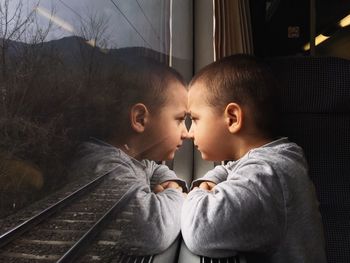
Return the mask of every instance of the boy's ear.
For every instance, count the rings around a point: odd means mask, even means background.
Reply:
[[[130,121],[132,129],[139,133],[140,133],[144,132],[145,128],[145,126],[148,120],[149,112],[147,108],[144,104],[140,103],[136,103],[138,104],[133,105],[130,112]]]
[[[235,103],[230,103],[226,106],[225,111],[225,115],[226,123],[230,133],[235,133],[240,130],[242,126],[243,114],[242,107]]]

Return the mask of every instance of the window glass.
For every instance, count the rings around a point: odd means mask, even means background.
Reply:
[[[81,90],[86,90],[86,96],[89,96],[88,88],[101,88],[106,80],[105,69],[117,64],[115,58],[123,54],[144,54],[176,68],[188,80],[192,74],[192,1],[182,0],[175,1],[169,0],[63,0],[51,1],[29,0],[0,0],[0,135],[2,139],[0,144],[0,216],[2,217],[62,186],[70,179],[67,175],[67,164],[72,157],[74,143],[68,138],[65,123],[62,116],[67,112]]]

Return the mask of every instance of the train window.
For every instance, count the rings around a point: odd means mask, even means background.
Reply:
[[[73,0],[45,1],[36,0],[24,1],[2,0],[0,4],[0,61],[1,126],[0,175],[1,187],[0,206],[1,216],[11,213],[34,199],[62,186],[68,178],[66,164],[70,157],[72,143],[68,137],[61,117],[78,90],[91,86],[102,85],[103,69],[121,54],[129,55],[135,53],[145,55],[178,69],[188,81],[192,75],[192,3],[188,1],[175,1],[145,0],[123,1],[118,0],[86,1]]]
[[[79,165],[80,143],[86,140],[102,149],[106,149],[115,144],[111,134],[118,130],[118,137],[127,134],[121,127],[130,127],[122,121],[130,106],[122,101],[129,96],[134,103],[146,101],[148,116],[158,114],[154,105],[160,105],[171,100],[153,90],[141,94],[135,87],[168,85],[178,90],[171,99],[182,105],[181,113],[174,106],[171,114],[176,113],[176,129],[185,129],[184,122],[187,104],[185,81],[169,68],[165,69],[159,65],[164,64],[178,70],[185,80],[192,78],[193,59],[192,2],[185,0],[178,1],[168,0],[119,0],[85,1],[73,0],[41,1],[1,0],[0,5],[0,138],[0,236],[7,232],[0,240],[1,248],[11,239],[12,234],[26,231],[23,227],[35,225],[44,218],[44,225],[39,226],[39,230],[31,230],[22,238],[31,244],[44,247],[51,244],[56,248],[44,253],[42,249],[27,250],[31,245],[13,250],[10,243],[0,254],[0,260],[38,260],[45,257],[49,260],[58,260],[62,254],[59,247],[79,238],[82,228],[95,227],[111,214],[117,213],[116,225],[106,234],[114,236],[102,240],[100,255],[103,262],[108,253],[105,249],[133,244],[129,251],[133,249],[139,254],[156,254],[168,246],[179,233],[179,225],[168,230],[174,232],[169,240],[163,239],[152,240],[154,226],[159,228],[157,205],[151,205],[159,199],[154,199],[153,177],[147,173],[134,181],[149,179],[150,182],[135,188],[136,183],[127,183],[130,178],[127,173],[122,173],[125,177],[124,188],[118,182],[118,169],[130,161],[136,163],[132,169],[139,169],[133,176],[158,168],[150,162],[136,162],[142,154],[137,152],[134,159],[118,159],[123,165],[116,166],[107,174],[103,169],[112,169],[108,164],[90,176],[81,169],[74,170],[75,164]],[[133,220],[151,220],[138,230],[127,220],[134,213]],[[142,148],[150,157],[161,158],[152,144]],[[178,208],[172,212],[167,224],[181,215]],[[140,144],[158,143],[157,137],[143,139]],[[93,160],[87,156],[83,167],[92,167]],[[147,216],[149,208],[144,201],[157,210],[151,213],[154,220]],[[171,156],[179,145],[174,145],[171,153],[162,153],[165,158]],[[136,188],[140,200],[130,199]],[[88,255],[81,262],[89,262],[95,255]],[[113,163],[111,153],[102,158]],[[184,181],[172,183],[185,189]],[[123,143],[125,153],[130,150],[131,146]],[[71,209],[71,202],[79,202],[78,207]],[[89,148],[93,156],[97,157],[96,149]],[[118,213],[128,204],[123,216]],[[51,216],[58,208],[61,215]],[[184,197],[179,191],[178,202]],[[114,178],[105,179],[108,175],[114,174]],[[27,224],[18,225],[26,219]],[[42,200],[32,205],[34,200]],[[174,166],[170,161],[167,166]],[[47,194],[50,199],[43,199]],[[19,210],[20,214],[12,214]]]

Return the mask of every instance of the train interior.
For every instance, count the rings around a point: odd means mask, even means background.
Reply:
[[[315,185],[325,231],[327,260],[331,263],[345,263],[350,261],[350,161],[350,2],[345,0],[253,0],[249,1],[241,0],[143,0],[121,1],[116,0],[86,1],[72,0],[38,1],[0,0],[1,78],[1,136],[5,139],[1,144],[0,185],[0,213],[5,217],[32,202],[61,187],[68,178],[59,176],[66,171],[64,165],[66,160],[55,152],[68,157],[70,150],[61,146],[69,144],[56,124],[46,120],[58,119],[60,105],[56,105],[53,98],[41,91],[42,85],[51,85],[54,91],[57,83],[73,88],[77,79],[68,79],[77,68],[86,75],[81,81],[89,85],[95,81],[94,77],[101,62],[123,53],[144,52],[176,69],[188,82],[196,72],[209,63],[234,53],[245,53],[264,58],[283,85],[283,129],[288,137],[303,147],[310,166],[310,176]],[[186,140],[172,161],[163,161],[190,185],[193,180],[201,177],[218,163],[204,161],[192,141]],[[153,257],[152,263],[170,262],[247,262],[245,255],[221,259],[211,259],[192,254],[179,236],[174,244],[162,253]],[[18,91],[9,101],[5,99],[11,92],[5,87],[12,80],[19,84],[19,74],[34,74],[33,87],[25,93]],[[25,160],[24,164],[31,169],[25,178],[21,167],[12,173],[5,169],[17,166],[17,160]],[[41,51],[51,55],[42,59],[40,65],[34,63]],[[57,77],[56,73],[61,70],[60,63],[64,64],[65,78]],[[60,56],[61,63],[51,62]],[[45,108],[45,116],[40,115],[41,108]],[[44,75],[51,78],[41,78],[40,74]],[[190,126],[189,118],[185,123]],[[38,92],[42,96],[38,101]],[[48,155],[56,158],[47,159]]]

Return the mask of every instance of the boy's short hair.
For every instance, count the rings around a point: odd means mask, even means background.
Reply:
[[[156,111],[166,103],[166,93],[169,82],[175,81],[180,83],[184,86],[187,86],[181,75],[175,70],[167,65],[150,58],[139,56],[132,56],[127,58],[123,57],[123,62],[117,66],[120,68],[114,73],[113,82],[115,86],[114,90],[118,93],[112,91],[113,96],[121,98],[121,102],[125,107],[122,108],[125,109],[137,103],[144,103],[151,112]]]
[[[254,56],[242,54],[235,54],[237,55],[228,56],[205,67],[196,74],[190,83],[190,87],[196,83],[201,82],[208,92],[206,100],[209,105],[222,112],[229,103],[233,102],[238,104],[242,107],[247,107],[252,113],[252,118],[257,129],[266,136],[273,137],[278,135],[277,125],[279,118],[279,92],[276,78],[265,64]]]
[[[73,123],[73,131],[75,137],[79,137],[80,140],[85,140],[90,136],[105,140],[113,139],[127,136],[130,131],[129,114],[131,107],[137,103],[144,103],[151,113],[157,113],[160,108],[166,103],[166,91],[169,86],[169,82],[176,81],[185,86],[185,81],[179,73],[165,64],[159,62],[153,59],[147,57],[136,55],[124,55],[119,57],[114,65],[105,70],[98,84],[88,88],[80,93],[73,110],[69,114],[79,123]]]

